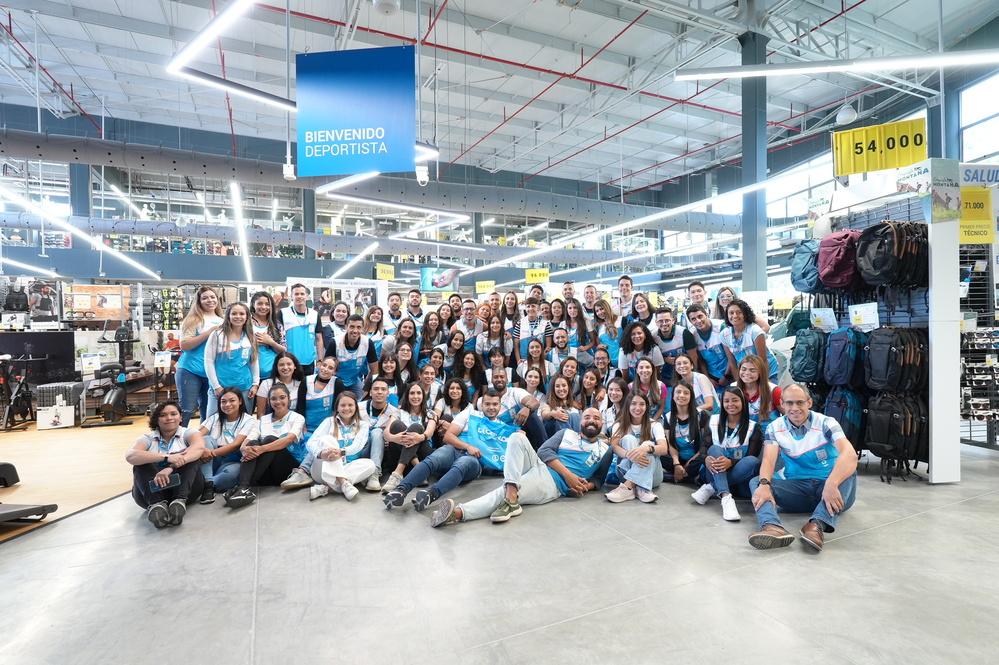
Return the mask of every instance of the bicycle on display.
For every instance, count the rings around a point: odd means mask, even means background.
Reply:
[[[8,354],[0,355],[0,431],[8,431],[25,428],[31,422],[36,421],[36,416],[33,401],[33,395],[27,380],[26,371],[17,371],[16,365],[27,365],[28,363],[47,360],[48,356],[35,357],[27,356],[14,357]]]

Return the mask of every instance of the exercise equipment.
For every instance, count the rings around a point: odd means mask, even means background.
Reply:
[[[142,415],[141,413],[130,409],[127,399],[127,375],[142,370],[142,364],[132,360],[131,366],[126,360],[126,345],[136,342],[129,327],[122,325],[115,330],[115,339],[106,339],[106,323],[105,330],[98,343],[118,345],[118,362],[104,363],[95,373],[95,380],[109,379],[112,388],[105,393],[98,410],[102,420],[98,422],[83,423],[82,427],[88,428],[131,424],[128,416]]]
[[[16,484],[20,481],[19,476],[13,464],[7,463],[0,463],[0,487],[10,487]]]
[[[14,365],[18,363],[25,364],[30,362],[43,361],[47,359],[47,355],[40,357],[23,356],[16,358],[8,354],[0,355],[0,430],[9,431],[23,428],[36,419],[31,389],[26,379],[26,372],[16,373]]]
[[[58,504],[29,505],[19,504],[8,504],[0,503],[0,523],[5,524],[19,524],[35,522],[43,520],[47,515],[58,510]]]

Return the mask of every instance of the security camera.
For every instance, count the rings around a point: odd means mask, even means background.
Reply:
[[[415,170],[416,177],[418,184],[422,187],[429,185],[429,168],[427,164],[417,164]]]
[[[283,177],[285,180],[290,182],[296,180],[296,177],[294,165],[291,163],[284,163],[283,166]]]

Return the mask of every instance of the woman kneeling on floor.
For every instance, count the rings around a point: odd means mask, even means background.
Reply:
[[[338,396],[335,406],[335,415],[323,421],[309,439],[308,454],[302,464],[301,469],[307,469],[315,483],[310,489],[310,501],[327,495],[330,490],[342,494],[350,502],[358,493],[357,484],[364,482],[378,471],[372,459],[359,457],[368,442],[370,423],[361,416],[356,397],[353,392],[344,392]]]
[[[268,397],[272,412],[263,416],[259,422],[259,427],[253,439],[248,438],[241,446],[241,462],[237,486],[225,493],[223,497],[227,506],[235,509],[255,502],[256,496],[251,489],[252,485],[277,486],[297,467],[306,454],[306,448],[302,442],[305,426],[305,418],[298,413],[289,410],[290,396],[285,384],[277,383],[271,388]]]
[[[738,387],[732,386],[726,388],[722,396],[722,414],[713,414],[702,436],[702,451],[707,451],[700,477],[705,484],[690,496],[703,506],[716,494],[721,500],[723,519],[727,521],[739,521],[740,517],[733,496],[733,492],[745,498],[750,497],[749,480],[758,474],[761,462],[762,434],[760,426],[751,420],[745,394]]]
[[[126,455],[126,461],[133,466],[133,481],[132,496],[136,503],[147,511],[147,519],[158,528],[181,525],[186,512],[186,505],[198,499],[202,490],[202,476],[200,472],[200,462],[204,448],[204,439],[196,429],[181,427],[182,416],[178,403],[172,400],[159,403],[153,410],[149,419],[150,432],[139,437]]]

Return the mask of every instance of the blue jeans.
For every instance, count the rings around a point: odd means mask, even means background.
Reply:
[[[363,396],[363,380],[358,380],[352,385],[347,387],[347,389],[353,392],[356,397],[358,401],[361,401]]]
[[[175,378],[182,415],[181,425],[186,427],[193,416],[195,409],[199,410],[202,420],[207,419],[209,399],[208,398],[209,384],[207,379],[182,368],[178,367],[176,371]]]
[[[361,458],[370,458],[375,465],[377,477],[381,477],[381,470],[384,453],[384,435],[383,428],[379,427],[370,429],[368,442],[362,450],[360,454]]]
[[[478,459],[449,445],[438,449],[415,466],[405,477],[398,487],[406,495],[414,488],[432,476],[437,476],[438,480],[431,488],[438,498],[457,487],[478,477],[482,472],[482,467]]]
[[[554,419],[542,420],[538,416],[538,421],[543,423],[543,428],[546,435],[541,443],[550,438],[563,429],[570,429],[579,433],[581,426],[581,416],[577,413],[571,413],[567,421],[563,422]],[[530,432],[526,429],[531,423],[530,417],[523,427],[530,441]],[[532,413],[532,418],[536,415]]]
[[[202,464],[202,474],[205,480],[212,481],[216,491],[223,492],[235,486],[238,481],[240,466],[240,454],[238,450],[233,453]]]
[[[772,492],[781,512],[794,513],[811,513],[810,519],[818,522],[825,532],[834,532],[839,516],[853,505],[856,495],[856,473],[841,482],[839,489],[845,504],[840,514],[830,514],[821,498],[823,489],[826,481],[819,479],[792,479],[786,480],[772,479]],[[761,529],[768,524],[784,527],[772,502],[768,502],[756,511],[758,522]],[[750,480],[750,489],[754,494],[759,484],[759,477]]]
[[[726,473],[712,473],[705,464],[700,473],[703,482],[711,484],[718,495],[728,493],[742,497],[750,497],[749,481],[758,474],[761,462],[756,456],[747,456],[735,462]],[[712,445],[707,452],[708,457],[724,457],[724,451],[720,446]]]
[[[644,467],[626,458],[618,458],[616,475],[620,479],[630,481],[634,484],[647,490],[651,490],[661,485],[663,478],[663,470],[660,458],[656,455],[647,456],[651,463]],[[646,445],[651,442],[639,442],[638,438],[632,435],[627,435],[622,438],[620,446],[629,451],[641,444]]]

